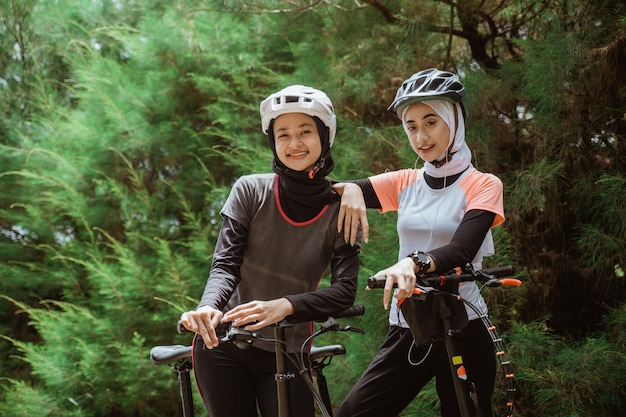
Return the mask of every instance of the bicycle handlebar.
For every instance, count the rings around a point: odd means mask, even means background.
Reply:
[[[315,319],[316,322],[321,322],[326,320],[331,317],[338,319],[339,318],[343,318],[360,316],[364,315],[365,311],[365,307],[362,305],[352,305],[352,306],[323,318],[319,319]],[[305,321],[310,321],[309,319]]]
[[[416,285],[439,288],[447,284],[474,281],[479,281],[490,287],[503,286],[521,286],[521,281],[516,279],[510,278],[498,279],[513,275],[515,269],[511,266],[502,266],[477,271],[470,267],[453,270],[446,274],[430,274],[423,276],[418,276]],[[367,288],[371,289],[376,288],[385,288],[386,277],[382,276],[371,276],[367,282]]]
[[[312,319],[295,320],[289,316],[287,317],[277,324],[287,327],[293,324],[310,321],[323,322],[331,318],[336,318],[334,319],[360,316],[364,315],[365,309],[364,305],[353,305],[345,309],[323,317]],[[230,323],[220,323],[216,329],[216,332],[221,333],[228,333],[231,327]],[[185,328],[180,320],[179,320],[176,327],[179,334],[187,333],[189,330]]]

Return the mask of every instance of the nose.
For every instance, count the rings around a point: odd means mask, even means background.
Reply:
[[[417,141],[422,141],[426,139],[428,137],[426,132],[422,129],[417,129],[415,132],[415,137]]]
[[[294,135],[290,138],[289,142],[289,146],[298,146],[302,141],[299,135]]]

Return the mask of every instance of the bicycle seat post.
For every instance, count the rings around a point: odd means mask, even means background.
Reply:
[[[186,359],[174,367],[178,374],[180,397],[181,397],[183,417],[194,417],[192,386],[190,374],[192,367],[192,362],[191,358],[186,358]]]
[[[275,377],[277,390],[278,406],[278,417],[290,417],[290,407],[288,389],[288,380],[296,376],[292,374],[287,374],[285,363],[285,355],[282,344],[285,339],[285,334],[284,327],[279,324],[274,326],[274,337],[276,364],[276,372]]]

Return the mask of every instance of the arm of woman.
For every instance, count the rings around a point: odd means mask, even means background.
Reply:
[[[430,266],[426,272],[439,272],[443,273],[472,261],[481,246],[485,236],[492,225],[496,214],[486,210],[470,210],[465,214],[450,243],[439,248],[429,251],[427,255],[430,259]],[[397,285],[397,292],[396,297],[401,298],[411,297],[416,281],[417,266],[411,258],[407,257],[400,260],[393,265],[375,274],[376,276],[387,276],[383,296],[383,306],[387,310],[393,291],[393,286]]]
[[[344,239],[352,245],[355,244],[359,227],[361,227],[363,234],[363,241],[367,244],[369,237],[369,225],[367,219],[366,208],[373,208],[380,209],[381,205],[369,179],[368,178],[349,182],[340,182],[333,185],[333,189],[341,196],[341,205],[339,213],[337,226],[339,234],[344,232]]]
[[[342,237],[338,235],[336,241],[336,248],[331,259],[331,285],[319,290],[288,295],[283,297],[267,301],[255,300],[240,305],[227,312],[222,319],[226,322],[232,321],[238,326],[244,326],[245,330],[252,331],[257,330],[282,320],[290,314],[293,319],[304,321],[326,317],[351,306],[355,301],[358,282],[360,240],[353,246],[344,242]]]
[[[311,292],[290,295],[286,297],[294,307],[292,316],[296,319],[322,318],[350,307],[355,301],[358,284],[359,258],[360,252],[360,240],[353,246],[344,242],[342,237],[338,235],[330,266],[331,270],[331,283],[328,287]]]
[[[200,301],[196,310],[186,312],[181,315],[181,322],[187,329],[200,334],[208,348],[217,347],[218,341],[215,330],[223,316],[222,311],[240,280],[240,268],[247,239],[247,228],[242,224],[227,216],[224,216],[221,230],[217,240],[210,274]]]
[[[493,224],[496,214],[486,210],[477,210],[469,210],[464,216],[453,236],[450,243],[439,248],[429,251],[428,255],[431,259],[431,266],[428,272],[446,272],[455,267],[462,266],[473,260],[481,246],[484,239],[487,233]]]

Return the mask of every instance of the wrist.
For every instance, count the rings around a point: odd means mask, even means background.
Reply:
[[[416,274],[423,274],[429,272],[431,267],[432,261],[429,255],[422,251],[417,250],[411,253],[407,256],[412,259],[416,267]]]
[[[340,196],[342,196],[346,186],[346,183],[342,183],[340,182],[338,183],[333,183],[332,185],[332,189]]]
[[[284,298],[279,299],[279,301],[284,312],[285,312],[285,316],[293,315],[295,311],[293,303],[286,297],[282,297]]]

